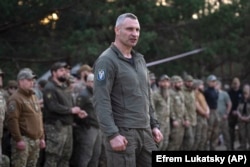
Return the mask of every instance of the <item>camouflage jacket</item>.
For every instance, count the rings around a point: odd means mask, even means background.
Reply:
[[[181,121],[188,120],[188,119],[185,107],[185,101],[183,93],[180,89],[180,91],[178,91],[174,89],[170,89],[170,112],[171,110],[170,115],[171,121],[175,121],[176,120]]]
[[[185,100],[185,106],[187,113],[187,115],[189,119],[191,125],[195,126],[197,123],[197,119],[196,104],[195,94],[193,90],[187,89],[189,88],[184,87],[183,92]]]

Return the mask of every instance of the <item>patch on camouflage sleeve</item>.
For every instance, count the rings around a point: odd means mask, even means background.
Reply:
[[[15,101],[11,101],[8,106],[8,112],[14,112],[16,109],[16,102]]]

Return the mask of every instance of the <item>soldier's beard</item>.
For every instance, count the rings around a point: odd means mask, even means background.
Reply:
[[[192,86],[186,85],[185,85],[188,90],[192,90],[193,89]]]
[[[59,82],[64,83],[66,80],[66,78],[62,76],[61,76],[57,78]]]
[[[175,86],[175,88],[178,92],[179,91],[183,88],[179,86]]]

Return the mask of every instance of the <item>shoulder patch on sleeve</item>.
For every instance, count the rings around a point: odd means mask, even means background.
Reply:
[[[16,102],[15,101],[11,101],[8,106],[8,112],[14,112],[16,109]]]
[[[97,79],[98,81],[102,81],[106,79],[106,73],[104,69],[99,69],[97,73]]]

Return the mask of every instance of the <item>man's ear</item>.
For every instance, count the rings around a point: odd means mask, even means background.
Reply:
[[[115,34],[119,34],[120,32],[120,28],[118,27],[113,28],[115,29]]]

